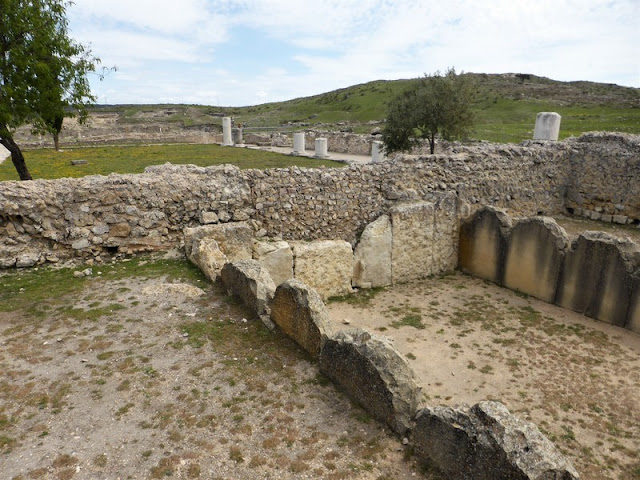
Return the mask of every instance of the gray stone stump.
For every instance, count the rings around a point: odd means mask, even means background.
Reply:
[[[305,144],[305,132],[295,132],[293,140],[293,155],[306,155]]]
[[[222,121],[223,133],[223,139],[222,146],[233,146],[232,134],[231,125],[231,117],[223,117]]]
[[[243,129],[239,127],[237,128],[232,128],[232,133],[233,143],[237,145],[239,144],[243,144],[244,143],[243,138]]]
[[[379,141],[373,141],[371,147],[372,159],[372,163],[379,163],[384,161],[385,157],[383,151],[383,142]]]
[[[561,116],[557,113],[553,112],[541,112],[536,115],[536,120],[533,139],[536,140],[546,140],[557,141],[559,136],[559,132],[561,120]]]
[[[324,159],[329,157],[328,152],[328,143],[326,138],[315,138],[315,153],[314,157],[317,158]]]

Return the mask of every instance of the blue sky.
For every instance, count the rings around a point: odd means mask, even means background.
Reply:
[[[91,48],[105,66],[117,66],[117,72],[109,74],[104,80],[90,79],[99,103],[193,103],[206,105],[243,106],[312,95],[372,80],[410,78],[454,67],[459,71],[482,73],[531,73],[562,81],[586,80],[640,87],[640,0],[140,0],[77,0],[68,10],[71,36]]]

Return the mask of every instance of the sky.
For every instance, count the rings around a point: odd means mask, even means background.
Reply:
[[[98,102],[111,104],[178,103],[224,106],[247,106],[308,96],[375,80],[414,78],[453,67],[458,72],[491,73],[528,73],[563,81],[586,80],[640,88],[640,0],[78,0],[67,8],[70,36],[90,48],[103,67],[118,67],[102,80],[92,74],[90,81]]]

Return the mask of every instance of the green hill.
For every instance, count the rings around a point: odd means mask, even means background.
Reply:
[[[537,112],[554,111],[562,116],[560,137],[577,136],[586,131],[601,130],[640,133],[640,89],[585,81],[563,82],[528,74],[467,74],[474,77],[477,87],[477,99],[474,105],[478,123],[471,138],[499,142],[517,142],[531,138]],[[384,121],[387,102],[416,80],[378,80],[317,95],[280,102],[243,107],[225,107],[182,105],[136,105],[94,106],[93,111],[120,112],[120,123],[135,123],[143,121],[145,115],[161,109],[169,112],[162,121],[180,124],[185,127],[196,127],[206,125],[221,125],[221,116],[232,116],[235,122],[245,122],[249,128],[282,127],[350,128],[357,132],[369,132],[373,123]]]

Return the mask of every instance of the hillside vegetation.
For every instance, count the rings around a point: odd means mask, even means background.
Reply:
[[[640,133],[640,89],[585,81],[562,82],[527,74],[467,74],[473,76],[477,85],[477,97],[474,109],[478,118],[472,139],[500,142],[518,142],[531,138],[537,112],[554,111],[562,115],[561,138],[579,135],[584,132],[601,130]],[[357,132],[369,132],[372,123],[384,122],[387,102],[415,80],[384,81],[380,80],[349,87],[318,95],[274,103],[243,107],[229,107],[174,105],[136,105],[96,106],[94,111],[119,112],[119,121],[126,124],[141,123],[151,119],[191,127],[211,125],[220,126],[222,116],[232,116],[235,122],[245,122],[248,127],[287,127],[350,128]]]

